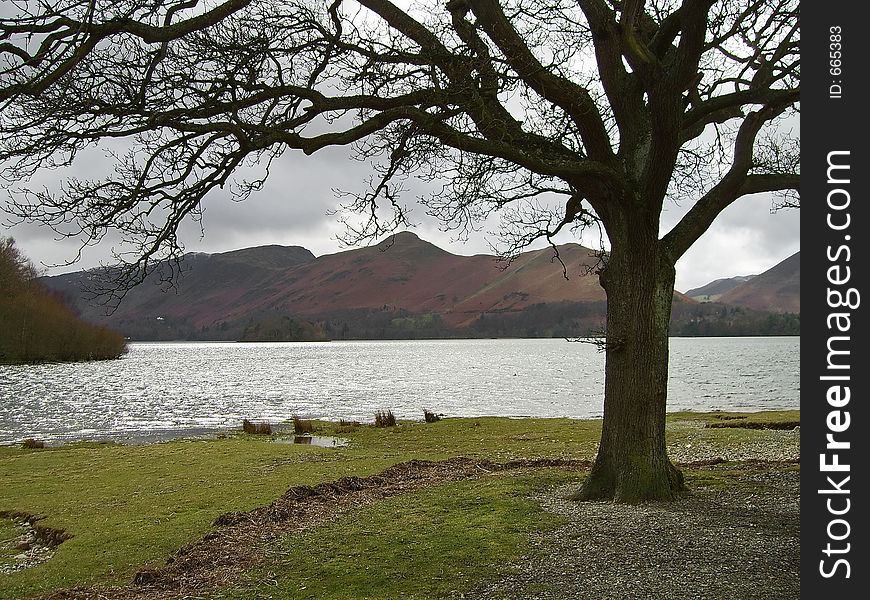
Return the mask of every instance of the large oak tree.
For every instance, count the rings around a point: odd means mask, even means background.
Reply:
[[[5,181],[14,187],[12,211],[93,242],[112,230],[137,246],[122,283],[136,282],[153,263],[180,253],[176,230],[183,219],[197,216],[207,195],[221,187],[243,197],[261,187],[263,179],[241,180],[236,175],[290,151],[312,154],[331,146],[348,146],[372,164],[373,179],[344,203],[351,238],[375,238],[406,223],[401,184],[410,177],[439,181],[444,187],[421,202],[448,227],[463,229],[496,211],[505,215],[505,249],[512,252],[541,237],[550,240],[563,228],[601,227],[610,245],[598,272],[608,298],[604,422],[597,462],[576,497],[632,501],[674,498],[684,490],[683,477],[668,459],[665,441],[669,322],[676,262],[725,208],[742,196],[767,192],[796,193],[798,185],[797,141],[787,124],[799,105],[799,34],[797,0],[461,0],[394,3],[387,0],[168,0],[23,0],[7,3],[0,18],[0,153]],[[87,148],[108,143],[116,149],[113,174],[94,182],[69,177],[59,190],[34,190],[20,184],[43,169],[73,164]],[[670,231],[659,230],[663,208],[674,199],[688,209]]]

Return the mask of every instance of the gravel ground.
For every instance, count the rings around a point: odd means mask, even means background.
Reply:
[[[535,499],[546,509],[567,519],[567,524],[554,532],[534,535],[528,556],[510,569],[512,575],[464,598],[471,600],[755,600],[799,599],[800,538],[799,473],[788,464],[764,461],[796,461],[799,454],[799,431],[765,431],[767,441],[730,449],[726,459],[750,461],[736,465],[707,467],[710,471],[740,468],[740,473],[726,486],[696,487],[690,498],[673,503],[654,503],[632,506],[603,502],[576,503],[563,499],[573,488],[554,489]],[[676,460],[709,460],[708,448],[699,447],[671,451]]]

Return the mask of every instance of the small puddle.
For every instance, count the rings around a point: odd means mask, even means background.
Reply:
[[[340,438],[327,436],[309,436],[296,436],[276,439],[274,443],[289,444],[304,444],[327,448],[334,448],[347,446],[348,440]]]

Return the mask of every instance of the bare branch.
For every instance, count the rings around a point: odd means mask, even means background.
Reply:
[[[364,217],[348,220],[350,238],[369,239],[409,222],[403,198],[409,178],[424,178],[441,190],[422,199],[427,211],[460,235],[495,213],[517,220],[503,231],[508,249],[587,227],[606,227],[609,234],[631,230],[632,215],[642,214],[652,231],[668,193],[680,192],[682,202],[698,201],[666,240],[678,257],[735,197],[767,189],[789,194],[798,172],[791,134],[776,123],[799,103],[799,32],[795,0],[746,0],[737,3],[581,0],[432,0],[425,6],[404,9],[388,0],[314,2],[309,0],[226,0],[222,2],[117,0],[48,1],[18,4],[0,17],[0,182],[12,193],[11,212],[94,244],[112,231],[138,255],[129,273],[143,273],[152,263],[181,254],[176,229],[184,219],[196,219],[210,196],[221,190],[239,200],[258,190],[269,168],[260,166],[252,181],[240,180],[242,171],[291,151],[312,155],[327,147],[346,146],[375,167],[373,178],[343,197],[348,210]],[[45,171],[78,164],[80,157],[113,149],[112,170],[90,182],[69,177],[60,189],[40,190],[28,183]]]

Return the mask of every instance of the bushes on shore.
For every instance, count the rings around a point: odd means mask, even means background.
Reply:
[[[36,270],[15,246],[12,238],[0,238],[0,363],[66,362],[117,358],[126,352],[126,343],[121,335],[108,329],[90,324],[80,319],[57,297],[36,282]]]
[[[392,411],[388,409],[387,411],[379,410],[375,413],[375,418],[374,423],[375,427],[392,427],[397,425],[397,421]]]
[[[243,431],[248,434],[261,435],[272,435],[272,425],[266,422],[260,423],[256,423],[244,418],[242,426]]]

